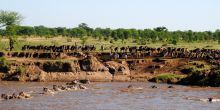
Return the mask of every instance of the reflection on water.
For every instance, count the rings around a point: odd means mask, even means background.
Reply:
[[[49,95],[44,95],[40,94],[43,87],[47,87],[52,88],[52,84],[56,84],[60,85],[65,83],[42,83],[34,82],[36,83],[14,82],[0,82],[0,94],[5,93],[11,94],[11,93],[15,92],[17,93],[21,91],[30,92],[33,98],[26,100],[16,100],[0,101],[0,110],[4,109],[23,110],[36,110],[40,109],[45,110],[45,109],[50,110],[58,109],[83,110],[129,110],[141,109],[146,110],[177,110],[175,109],[182,110],[218,110],[220,107],[220,102],[213,103],[203,102],[204,101],[189,100],[189,98],[200,99],[198,98],[219,97],[220,95],[220,88],[206,88],[194,87],[180,86],[174,85],[175,88],[168,88],[167,84],[141,83],[95,83],[88,85],[90,89],[86,90],[71,91],[61,92],[53,96]],[[142,87],[143,89],[136,90],[132,89],[132,90],[126,88],[131,84],[135,87]],[[159,86],[159,88],[153,89],[149,87],[153,85]]]

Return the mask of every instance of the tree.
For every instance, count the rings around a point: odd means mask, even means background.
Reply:
[[[105,42],[106,41],[110,39],[111,33],[111,29],[109,28],[103,29],[103,33],[102,31],[104,38]]]
[[[21,23],[19,22],[21,22],[23,18],[19,13],[10,11],[6,11],[0,10],[0,27],[5,27],[13,25],[17,25]]]
[[[111,34],[112,38],[116,41],[119,39],[117,33],[116,29],[115,31],[114,29]]]
[[[80,40],[81,40],[81,44],[84,45],[85,45],[86,41],[87,43],[88,37],[81,37]]]
[[[116,30],[117,32],[117,37],[120,39],[124,39],[125,37],[124,38],[124,33],[123,29],[118,29]]]
[[[35,35],[35,29],[33,27],[29,26],[19,26],[17,31],[17,35],[27,35],[28,36]]]
[[[42,26],[36,26],[34,27],[36,34],[37,35],[41,37],[44,36],[49,36],[50,34],[50,29],[46,27]]]
[[[124,32],[124,38],[126,39],[131,38],[132,35],[130,30],[129,29],[125,29]]]
[[[50,30],[49,35],[53,36],[57,36],[58,34],[56,28],[49,28],[49,32]]]
[[[5,30],[1,29],[0,30],[0,36],[5,36]]]
[[[86,36],[86,30],[83,28],[74,28],[70,30],[70,33],[71,37],[81,37],[79,38]]]
[[[78,25],[78,28],[83,29],[87,32],[85,33],[87,36],[91,36],[93,31],[93,29],[89,27],[86,23],[82,23]]]
[[[220,30],[216,30],[214,34],[215,34],[216,40],[217,38],[219,45],[220,43]]]
[[[163,32],[161,31],[167,32],[169,30],[167,28],[162,26],[163,27],[158,27],[153,29],[158,32]]]
[[[63,36],[67,36],[68,34],[67,29],[64,27],[58,27],[57,29],[56,27],[57,33],[57,34]]]
[[[137,30],[135,29],[130,29],[132,38],[137,39],[138,36],[139,38],[139,34]]]
[[[97,28],[93,31],[92,35],[95,39],[101,37],[102,37],[102,32],[101,28]]]
[[[77,26],[80,28],[86,29],[89,28],[87,24],[86,23],[82,23]]]
[[[188,42],[192,42],[194,37],[194,34],[192,30],[190,30],[185,33],[187,34],[186,41]]]
[[[0,27],[6,27],[6,34],[9,38],[9,49],[10,51],[14,48],[14,44],[16,41],[16,37],[14,40],[14,38],[16,35],[17,26],[16,25],[20,24],[21,20],[23,19],[21,15],[19,13],[10,11],[5,11],[1,10],[0,13]]]
[[[14,44],[17,43],[16,33],[17,33],[18,26],[14,25],[10,25],[6,27],[6,36],[9,36],[9,49],[11,52],[14,47]]]

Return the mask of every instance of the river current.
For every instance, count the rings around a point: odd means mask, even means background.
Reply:
[[[45,87],[52,88],[52,85],[56,84],[59,85],[63,85],[66,83],[49,82],[51,83],[27,82],[0,82],[0,94],[5,93],[11,94],[15,92],[16,93],[22,91],[30,93],[32,97],[31,99],[25,99],[21,100],[17,99],[11,100],[0,100],[0,110],[67,110],[129,110],[220,110],[220,102],[213,102],[213,103],[197,100],[200,99],[205,99],[211,97],[220,97],[220,88],[216,88],[206,87],[207,88],[200,87],[182,86],[173,84],[174,88],[168,88],[169,85],[165,84],[158,84],[146,82],[144,83],[129,82],[127,83],[118,82],[100,83],[93,83],[89,85],[85,85],[90,89],[84,90],[70,91],[66,91],[60,92],[54,95],[47,95],[39,94],[42,92],[42,88]],[[126,89],[131,84],[135,87],[144,89]],[[155,85],[159,88],[151,88],[152,85]]]

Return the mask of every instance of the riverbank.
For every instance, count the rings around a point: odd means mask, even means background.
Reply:
[[[92,53],[88,54],[80,52],[75,54],[55,53],[34,53],[23,52],[19,53],[3,53],[1,60],[0,73],[0,79],[4,81],[27,81],[50,82],[59,81],[64,82],[76,80],[82,80],[86,79],[95,82],[124,82],[151,81],[159,83],[166,83],[179,84],[190,85],[207,86],[220,87],[220,75],[218,65],[207,60],[195,60],[188,58],[182,58],[160,57],[152,57],[129,59],[113,59],[107,58],[109,55],[109,53]]]

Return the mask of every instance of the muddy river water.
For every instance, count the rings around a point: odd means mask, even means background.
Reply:
[[[34,98],[22,100],[17,99],[11,100],[0,100],[0,110],[63,110],[67,109],[72,110],[140,110],[202,110],[220,110],[220,102],[213,102],[213,103],[202,101],[196,100],[199,99],[213,97],[220,97],[220,88],[213,88],[207,87],[207,88],[184,86],[174,85],[175,88],[168,88],[169,85],[165,84],[144,83],[115,83],[117,82],[109,83],[93,83],[87,86],[90,88],[86,90],[68,91],[60,92],[54,95],[44,95],[40,94],[43,87],[47,87],[52,88],[52,84],[56,84],[60,85],[65,83],[52,83],[27,82],[29,83],[21,82],[0,82],[0,94],[5,93],[11,94],[15,91],[17,93],[21,91],[29,92]],[[134,89],[131,90],[126,88],[131,84],[135,87],[139,87],[144,88],[136,90]],[[152,85],[155,85],[160,88],[151,88]]]

